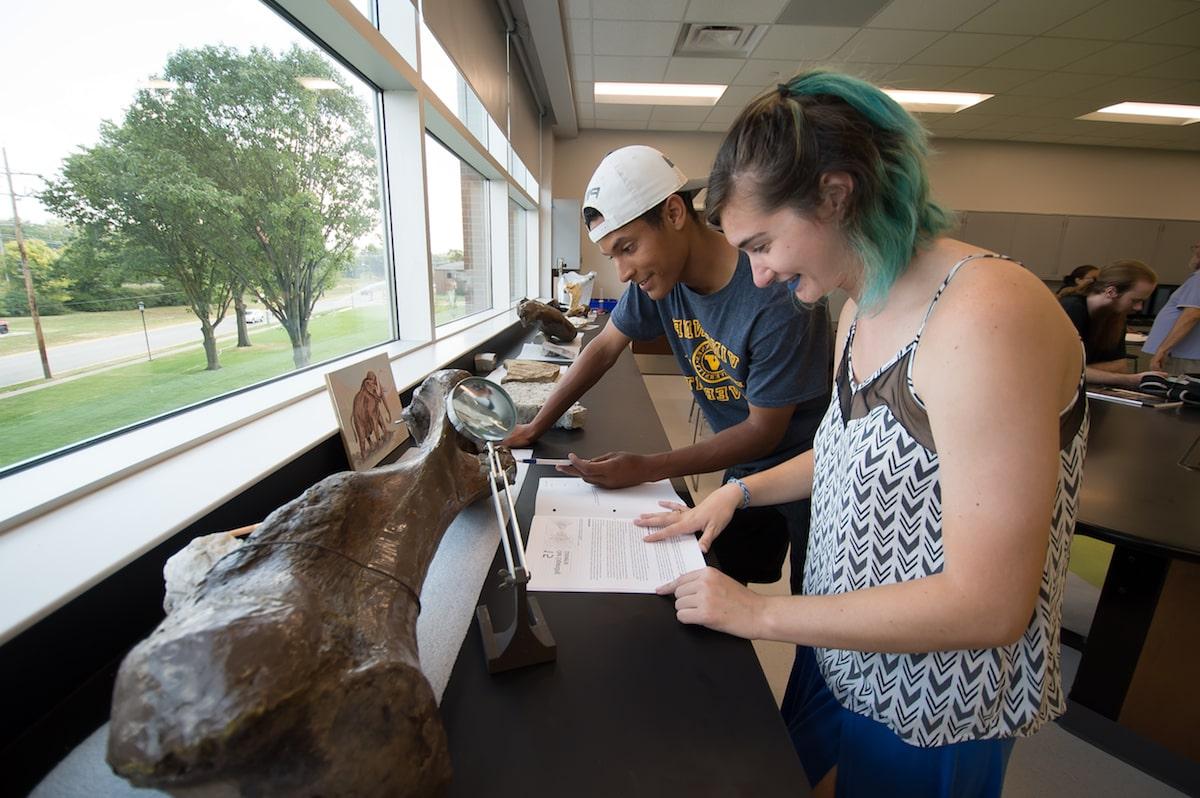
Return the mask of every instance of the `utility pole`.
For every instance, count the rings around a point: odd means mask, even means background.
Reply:
[[[12,176],[7,159],[5,148],[0,148],[0,154],[3,158],[4,167],[12,206],[15,236],[21,261],[30,312],[32,318],[44,376],[48,380],[52,378],[45,341],[37,308],[32,279],[20,223],[15,192],[12,183]]]

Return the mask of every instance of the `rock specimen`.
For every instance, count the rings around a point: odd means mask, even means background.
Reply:
[[[560,375],[560,367],[556,364],[540,361],[510,359],[505,361],[505,374],[501,381],[503,383],[517,382],[540,383],[552,383],[557,381]]]
[[[518,312],[522,325],[527,328],[536,327],[541,330],[548,340],[564,343],[572,341],[579,333],[562,312],[543,303],[533,300],[525,299],[518,306]]]
[[[519,382],[506,384],[505,389],[512,399],[516,407],[519,423],[529,423],[546,403],[550,394],[555,387],[555,383],[525,383]],[[554,427],[565,429],[577,429],[585,426],[588,409],[577,402],[572,404],[562,416],[555,422]]]
[[[116,772],[137,786],[159,788],[175,795],[306,796],[424,796],[442,793],[450,777],[450,761],[434,695],[419,666],[416,631],[421,585],[443,534],[460,510],[489,492],[487,457],[454,430],[445,415],[446,396],[466,372],[445,371],[432,374],[417,390],[405,416],[418,444],[397,464],[374,470],[334,474],[270,515],[240,547],[223,556],[150,635],[122,663],[115,686],[107,760]]]
[[[221,532],[195,538],[184,548],[168,559],[164,568],[165,591],[163,605],[164,612],[169,615],[192,593],[215,563],[227,554],[242,545],[242,541],[228,532]]]

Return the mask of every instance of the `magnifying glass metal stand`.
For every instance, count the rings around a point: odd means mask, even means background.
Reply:
[[[509,626],[501,630],[495,629],[490,608],[482,603],[476,612],[489,672],[494,673],[556,660],[556,644],[535,598],[528,595],[527,587],[530,575],[514,503],[495,443],[506,438],[516,424],[515,406],[505,391],[497,385],[481,378],[469,377],[453,389],[448,407],[449,418],[458,431],[486,445],[489,461],[491,491],[506,567],[499,570],[498,598],[501,604],[510,604],[512,611]],[[502,485],[511,520],[511,543],[497,484]]]

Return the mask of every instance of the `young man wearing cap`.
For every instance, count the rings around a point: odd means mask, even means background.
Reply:
[[[831,357],[828,317],[824,304],[805,309],[797,306],[785,286],[773,283],[757,288],[747,258],[700,220],[692,206],[693,185],[662,152],[637,144],[611,152],[596,169],[584,194],[583,213],[590,237],[613,262],[621,281],[631,283],[604,328],[582,351],[532,423],[519,426],[505,443],[520,446],[532,443],[576,400],[601,378],[632,340],[649,340],[665,334],[714,435],[688,447],[649,455],[614,451],[586,461],[571,454],[572,466],[559,469],[605,487],[621,487],[660,479],[727,469],[727,479],[758,472],[811,447],[812,437],[829,400]],[[741,581],[775,581],[791,538],[793,589],[798,591],[808,527],[808,500],[772,508],[740,509],[728,532],[716,539],[712,548],[724,570]]]

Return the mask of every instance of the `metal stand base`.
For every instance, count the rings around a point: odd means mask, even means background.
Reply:
[[[556,643],[541,613],[540,608],[535,598],[527,596],[526,578],[511,585],[513,599],[515,604],[512,624],[507,629],[497,632],[493,627],[490,612],[486,605],[478,605],[476,616],[482,638],[489,673],[496,673],[537,664],[555,661],[557,654]]]

